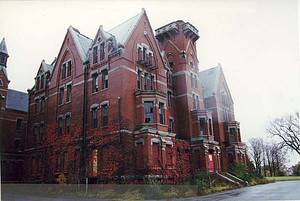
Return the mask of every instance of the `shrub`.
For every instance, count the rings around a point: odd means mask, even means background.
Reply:
[[[144,186],[145,188],[145,197],[148,199],[159,199],[163,198],[163,194],[162,185],[157,182],[157,180],[150,180],[146,182]]]

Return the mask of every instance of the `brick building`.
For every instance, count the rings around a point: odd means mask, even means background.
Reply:
[[[7,67],[7,59],[9,57],[4,37],[0,44],[0,112],[0,122],[1,144],[1,183],[16,182],[22,182],[23,178],[23,171],[24,157],[23,153],[24,147],[24,143],[26,131],[27,116],[28,104],[28,97],[27,93],[22,92],[14,90],[8,88],[10,81],[8,78]]]
[[[63,173],[69,178],[81,179],[89,176],[90,181],[95,181],[104,175],[111,177],[115,167],[108,167],[109,161],[114,160],[113,164],[119,168],[117,176],[129,176],[136,179],[146,178],[154,174],[159,177],[159,171],[165,169],[169,171],[176,169],[180,157],[186,153],[189,157],[188,161],[192,170],[199,169],[212,172],[221,170],[222,165],[227,165],[227,156],[222,153],[222,149],[235,155],[238,150],[229,148],[233,141],[227,141],[216,124],[223,124],[222,119],[215,119],[213,111],[205,107],[209,102],[204,94],[199,72],[196,44],[199,34],[197,29],[189,23],[180,20],[164,26],[156,30],[154,34],[144,8],[140,13],[107,32],[100,26],[93,40],[85,36],[70,25],[56,59],[50,65],[42,61],[35,78],[36,84],[29,92],[29,113],[27,143],[25,152],[26,170],[25,178],[29,181],[48,181]],[[180,151],[176,144],[183,141],[188,143],[189,147]],[[116,137],[117,143],[109,144],[111,135]],[[226,145],[222,146],[223,142],[217,140],[222,139]],[[226,124],[231,126],[231,121]]]

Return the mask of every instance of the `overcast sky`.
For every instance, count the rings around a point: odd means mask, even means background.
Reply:
[[[157,1],[146,1],[53,1],[49,2],[35,1],[0,1],[0,38],[5,37],[8,50],[10,56],[8,62],[8,76],[11,81],[9,88],[26,92],[26,90],[34,85],[34,78],[42,60],[51,63],[58,53],[68,28],[71,25],[76,28],[83,34],[93,39],[100,24],[107,31],[140,12],[143,7],[145,8],[153,30],[173,21],[181,19],[190,22],[199,30],[200,38],[197,42],[199,69],[204,70],[221,64],[234,101],[236,120],[241,122],[242,139],[246,142],[249,138],[262,137],[270,140],[264,129],[268,120],[289,113],[294,113],[299,107],[299,41],[298,2],[294,0],[214,0]],[[290,164],[300,161],[300,157],[295,154]]]

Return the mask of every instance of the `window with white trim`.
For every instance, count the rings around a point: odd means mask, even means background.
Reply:
[[[62,105],[64,100],[64,87],[60,87],[59,90],[59,105]]]
[[[44,87],[44,80],[45,82],[44,74],[42,74],[41,77],[41,89],[45,88]]]
[[[164,103],[159,102],[159,122],[160,124],[164,124]]]
[[[137,78],[138,89],[141,89],[141,71],[139,70],[138,69]]]
[[[173,126],[174,120],[173,119],[169,119],[169,127],[168,131],[172,133],[173,131]]]
[[[38,114],[39,110],[39,100],[37,98],[35,101],[35,114]]]
[[[154,77],[155,76],[151,75],[150,86],[150,90],[154,90]]]
[[[72,62],[70,59],[67,63],[67,77],[70,77],[71,76],[72,66]]]
[[[43,137],[43,129],[44,125],[42,122],[39,126],[39,141],[42,141]]]
[[[154,115],[153,102],[149,101],[145,101],[144,104],[144,111],[145,119],[145,123],[154,123]]]
[[[148,77],[148,73],[145,73],[144,76],[144,90],[148,90],[148,85],[147,81]]]
[[[201,118],[199,119],[200,123],[200,135],[206,135],[206,129],[205,118]]]
[[[62,66],[62,79],[65,79],[66,77],[66,67],[67,63],[63,63]]]
[[[63,125],[63,121],[62,117],[59,117],[58,120],[58,133],[60,137],[62,134]]]
[[[103,61],[105,58],[105,43],[104,42],[100,44],[100,61]]]
[[[98,61],[98,47],[97,46],[93,48],[93,64],[96,64]]]
[[[66,100],[67,104],[69,102],[71,102],[71,96],[72,86],[73,85],[69,84],[67,86],[67,95]]]
[[[70,132],[70,120],[71,116],[70,115],[66,115],[66,133],[69,134]]]
[[[108,87],[108,69],[105,69],[101,71],[102,75],[102,89],[107,89]]]
[[[17,117],[16,127],[16,131],[21,131],[22,125],[22,120],[24,119],[18,118]]]
[[[40,77],[37,77],[36,80],[36,90],[38,91],[40,87]]]
[[[169,91],[167,92],[168,102],[168,107],[172,107],[171,96],[171,91]]]
[[[196,109],[196,101],[195,94],[192,94],[193,104],[193,109]]]
[[[95,107],[93,108],[92,109],[92,129],[97,128],[98,116],[98,109],[99,108]]]
[[[102,125],[103,127],[108,126],[108,104],[103,104],[105,105],[101,105],[102,111]]]
[[[98,74],[96,73],[92,75],[92,93],[98,92]]]
[[[45,104],[45,97],[43,97],[45,96],[41,97],[41,105],[40,112],[43,113],[44,112]]]

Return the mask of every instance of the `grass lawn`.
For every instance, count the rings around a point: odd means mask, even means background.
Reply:
[[[287,181],[300,180],[300,176],[279,176],[277,177],[264,177],[268,180],[283,181]]]

